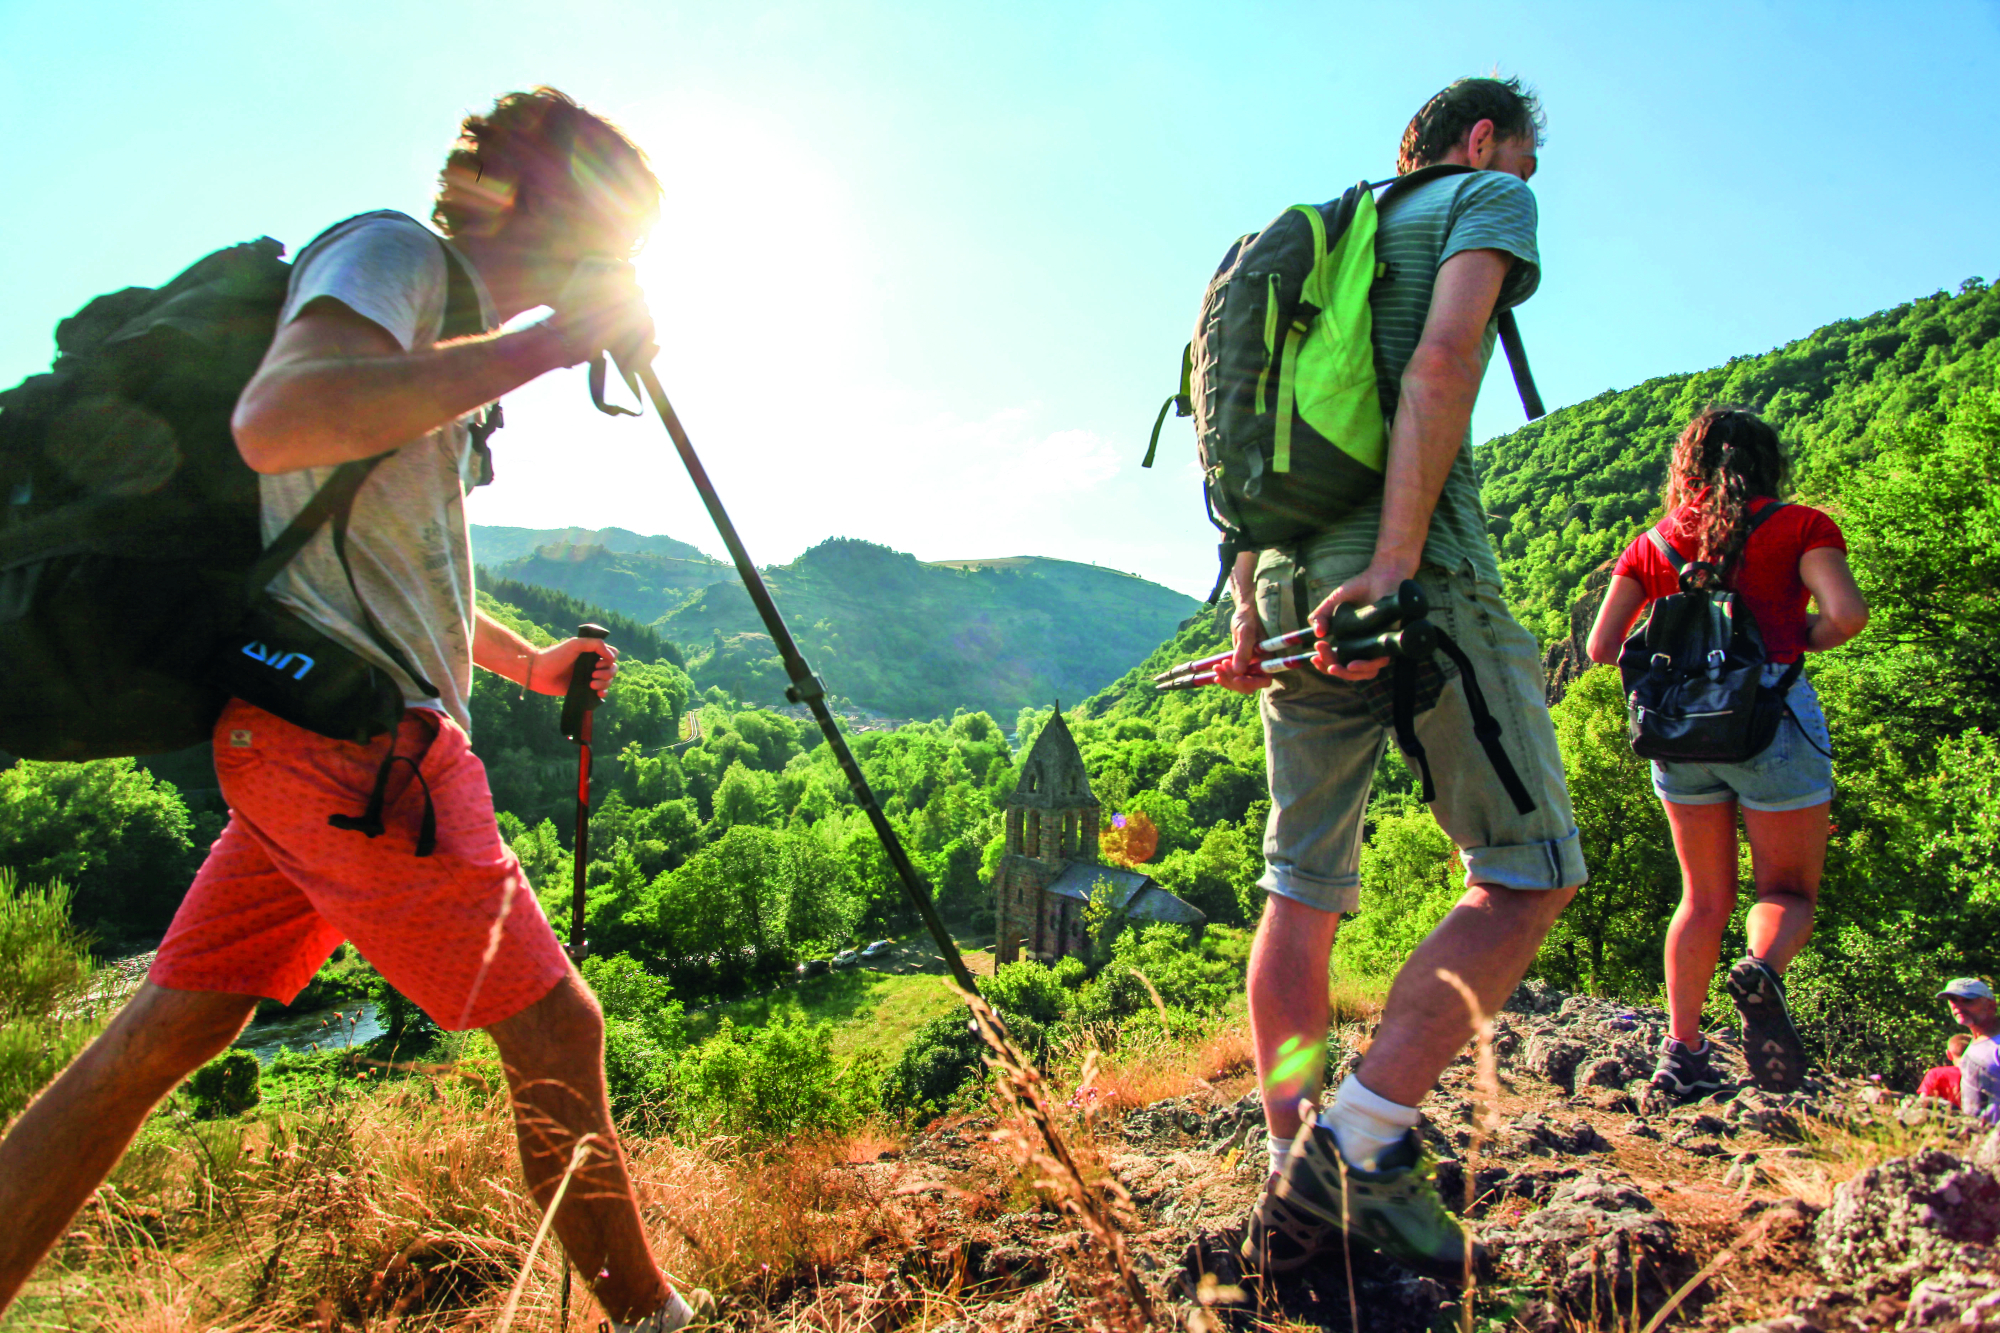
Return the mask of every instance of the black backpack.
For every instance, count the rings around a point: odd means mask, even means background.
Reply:
[[[275,334],[291,273],[279,242],[266,237],[211,253],[159,288],[132,287],[97,298],[57,326],[53,368],[0,394],[0,750],[29,759],[70,760],[164,753],[204,742],[232,693],[289,717],[286,701],[364,698],[367,715],[342,719],[343,739],[365,739],[401,714],[401,688],[358,655],[317,647],[317,661],[266,641],[311,630],[261,599],[264,587],[322,523],[332,521],[341,536],[356,490],[382,456],[342,466],[267,553],[261,540],[258,478],[237,453],[229,417]],[[477,295],[450,246],[444,246],[451,283],[445,336],[479,330]],[[376,640],[420,687],[423,678],[375,631]],[[491,415],[474,433],[480,450],[497,419]],[[255,676],[267,677],[277,695],[260,695]]]
[[[1753,613],[1735,592],[1701,586],[1714,566],[1685,558],[1654,526],[1646,532],[1679,576],[1681,592],[1656,600],[1646,621],[1624,641],[1618,663],[1628,705],[1629,739],[1636,754],[1648,760],[1741,764],[1765,751],[1788,710],[1787,695],[1802,670],[1802,658],[1794,661],[1774,686],[1762,684],[1768,656]],[[1784,505],[1774,501],[1748,521],[1751,533]]]

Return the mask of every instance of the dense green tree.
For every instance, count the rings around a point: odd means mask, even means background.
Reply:
[[[126,757],[75,763],[20,761],[0,773],[0,856],[28,882],[64,881],[75,895],[70,910],[78,923],[104,937],[121,939],[165,930],[207,848],[195,849],[192,820],[176,789]]]
[[[1651,785],[1650,766],[1631,752],[1621,685],[1615,667],[1597,666],[1574,683],[1552,712],[1589,878],[1558,921],[1541,953],[1538,972],[1564,989],[1643,996],[1663,981],[1664,929],[1680,898],[1680,873],[1663,808]]]

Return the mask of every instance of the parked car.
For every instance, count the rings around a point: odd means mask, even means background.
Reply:
[[[831,960],[826,958],[812,958],[800,962],[797,967],[797,972],[800,977],[807,977],[825,975],[831,970]]]
[[[836,954],[830,961],[830,966],[835,969],[846,968],[854,966],[859,962],[859,952],[854,949],[847,949]]]
[[[860,951],[860,958],[870,960],[886,956],[894,949],[894,941],[882,939],[872,942]]]

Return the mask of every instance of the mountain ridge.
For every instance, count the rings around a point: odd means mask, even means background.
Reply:
[[[833,690],[870,710],[897,717],[949,716],[958,708],[1002,716],[1059,697],[1081,700],[1117,678],[1197,608],[1198,601],[1130,572],[1060,558],[1025,555],[929,561],[860,539],[829,538],[785,564],[766,567],[764,575],[799,644]],[[720,685],[746,701],[779,702],[786,679],[761,620],[729,566],[640,552],[557,541],[506,562],[483,565],[487,577],[547,588],[623,613],[688,648],[689,672],[699,686]]]

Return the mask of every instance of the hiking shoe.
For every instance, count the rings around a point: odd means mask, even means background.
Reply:
[[[1376,1171],[1363,1171],[1342,1162],[1332,1129],[1315,1124],[1310,1135],[1303,1136],[1251,1213],[1241,1251],[1246,1263],[1269,1275],[1288,1272],[1337,1255],[1344,1223],[1347,1238],[1410,1268],[1440,1278],[1463,1277],[1468,1240],[1457,1219],[1445,1210],[1414,1131],[1381,1157]]]
[[[1726,979],[1727,990],[1744,1023],[1743,1047],[1751,1079],[1758,1088],[1772,1092],[1791,1092],[1800,1086],[1807,1064],[1803,1044],[1789,1014],[1778,973],[1762,960],[1747,956],[1733,966]]]
[[[1692,1099],[1721,1089],[1722,1081],[1713,1069],[1711,1059],[1713,1047],[1705,1041],[1699,1049],[1691,1048],[1671,1037],[1663,1039],[1658,1063],[1650,1080],[1650,1086],[1681,1100]]]

